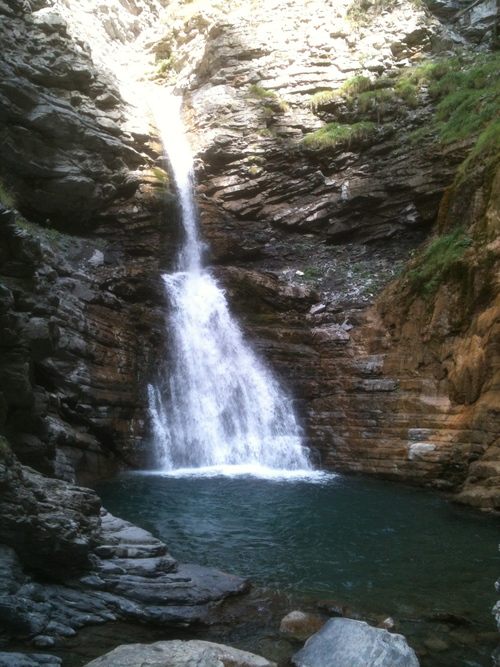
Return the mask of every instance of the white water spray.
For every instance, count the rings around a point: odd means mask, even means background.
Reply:
[[[165,101],[154,111],[174,177],[180,200],[185,237],[175,273],[163,275],[171,311],[167,324],[173,344],[172,364],[166,381],[150,388],[150,409],[156,444],[161,466],[165,471],[218,467],[223,473],[228,466],[246,467],[255,473],[258,469],[297,471],[311,470],[290,401],[275,379],[245,342],[237,324],[230,316],[224,294],[208,271],[202,267],[202,244],[198,236],[196,208],[193,200],[191,183],[192,161],[180,119],[180,100],[170,97],[168,107]]]

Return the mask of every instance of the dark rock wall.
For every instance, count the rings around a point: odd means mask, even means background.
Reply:
[[[141,126],[129,120],[139,112],[123,101],[116,82],[108,71],[95,65],[86,43],[72,37],[63,18],[51,7],[30,12],[22,2],[1,6],[0,49],[0,174],[5,191],[0,218],[1,313],[0,318],[1,429],[22,461],[51,475],[89,483],[123,465],[141,466],[147,459],[147,385],[164,350],[163,293],[159,269],[171,260],[172,230],[162,185],[150,169],[160,157],[146,130],[129,129]]]

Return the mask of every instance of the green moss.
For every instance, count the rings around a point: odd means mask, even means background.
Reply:
[[[358,95],[367,91],[374,86],[370,78],[360,75],[347,79],[340,88],[319,92],[314,94],[309,101],[310,107],[314,110],[333,101],[342,100],[350,106],[353,104]]]
[[[272,91],[267,90],[259,86],[255,85],[251,85],[249,88],[249,94],[253,97],[261,99],[270,98],[277,98],[277,94]]]
[[[490,163],[490,166],[496,164],[500,159],[500,117],[490,124],[480,135],[475,145],[469,154],[467,158],[462,164],[459,169],[459,178],[462,178],[467,172],[470,166],[474,164],[479,157],[483,163]]]
[[[404,141],[412,146],[417,146],[424,140],[428,140],[437,141],[436,131],[433,123],[430,123],[409,133],[409,134],[404,137]]]
[[[419,88],[416,84],[411,82],[408,78],[402,77],[396,84],[394,90],[395,94],[399,97],[411,108],[417,108],[419,101]]]
[[[11,190],[0,180],[0,203],[4,205],[7,208],[12,209],[16,208],[16,202],[15,197]]]
[[[332,90],[321,91],[313,95],[308,103],[313,111],[317,110],[321,106],[326,105],[331,102],[337,100],[341,99],[341,93],[340,89]]]
[[[348,146],[355,141],[361,141],[371,136],[376,131],[376,124],[369,122],[361,122],[350,125],[335,123],[328,124],[319,130],[303,138],[301,143],[307,146],[315,149],[332,148],[344,145]]]
[[[395,92],[411,106],[416,106],[423,87],[427,87],[429,95],[437,102],[436,115],[436,127],[442,142],[448,144],[471,136],[478,135],[487,128],[488,124],[496,121],[500,112],[500,53],[478,55],[472,62],[455,58],[433,63],[425,63],[411,70],[406,70],[396,83]]]
[[[153,168],[152,171],[158,182],[157,185],[163,189],[163,188],[168,187],[169,183],[169,178],[167,172],[166,173],[163,169],[157,168]]]
[[[248,172],[251,177],[257,176],[263,172],[263,168],[256,165],[253,165],[249,167]]]
[[[407,276],[412,289],[419,295],[427,298],[433,295],[441,284],[451,277],[458,277],[464,267],[461,260],[467,248],[472,245],[472,240],[462,226],[447,235],[435,238],[420,255],[416,258],[417,266],[409,271]]]
[[[360,93],[357,99],[360,110],[364,113],[375,111],[379,122],[396,98],[393,90],[387,89],[377,89]]]
[[[11,453],[11,449],[10,445],[8,441],[4,436],[0,436],[0,460],[3,460],[8,457]]]
[[[370,78],[360,75],[353,77],[346,80],[340,89],[343,94],[348,96],[357,95],[366,91],[370,89],[372,85]]]

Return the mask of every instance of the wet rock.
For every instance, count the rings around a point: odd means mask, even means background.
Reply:
[[[304,648],[292,657],[292,663],[298,667],[362,667],[368,664],[375,664],[386,667],[418,667],[419,663],[414,651],[410,648],[402,635],[391,634],[384,630],[374,628],[363,622],[345,619],[330,619],[322,629],[308,640]]]
[[[86,667],[139,667],[146,664],[152,667],[163,667],[167,665],[171,667],[188,667],[195,664],[204,667],[221,667],[228,665],[235,667],[276,667],[276,663],[270,661],[262,657],[224,645],[197,640],[185,641],[175,640],[168,642],[159,642],[149,645],[134,644],[122,646],[107,654],[87,664]]]
[[[58,579],[71,572],[90,566],[92,549],[97,545],[100,526],[100,501],[92,490],[69,485],[59,480],[50,480],[31,469],[20,465],[12,457],[0,462],[0,541],[15,550],[25,565]]]
[[[32,653],[28,654],[14,653],[0,652],[0,664],[4,667],[59,667],[62,663],[62,658],[57,657],[46,654],[40,654]]]
[[[318,604],[318,608],[323,612],[327,614],[332,617],[352,617],[354,610],[348,606],[344,604],[326,601],[319,601]]]
[[[187,626],[199,622],[210,623],[213,603],[249,590],[248,582],[237,577],[209,568],[194,565],[180,565],[167,553],[167,546],[142,529],[107,513],[102,512],[102,527],[99,515],[100,502],[92,491],[69,485],[62,481],[44,478],[33,470],[20,466],[12,456],[0,468],[0,484],[1,498],[0,539],[12,545],[13,549],[0,546],[0,641],[27,639],[39,649],[62,645],[82,627],[117,620],[152,624],[156,626]],[[36,577],[41,574],[61,583],[38,582]],[[21,569],[20,561],[31,569],[31,576],[27,576]]]
[[[449,649],[449,644],[445,641],[438,637],[430,637],[425,639],[423,643],[429,650],[439,652],[444,651]]]
[[[384,629],[390,631],[394,631],[396,628],[396,624],[393,618],[389,617],[388,617],[383,620],[377,625],[377,628]]]
[[[281,620],[279,631],[283,637],[295,639],[303,641],[307,639],[323,627],[326,622],[313,614],[297,611],[292,611]]]

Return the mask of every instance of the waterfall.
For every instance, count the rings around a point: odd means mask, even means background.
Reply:
[[[160,466],[164,470],[233,466],[288,470],[307,470],[311,468],[289,397],[284,392],[275,378],[245,341],[242,332],[230,314],[224,294],[210,273],[202,264],[202,243],[198,235],[197,214],[192,191],[192,159],[180,118],[180,100],[171,96],[154,110],[179,197],[185,238],[177,261],[176,272],[162,275],[170,307],[166,325],[172,342],[172,360],[167,377],[150,388],[150,411]]]

